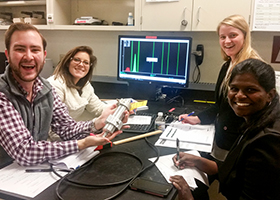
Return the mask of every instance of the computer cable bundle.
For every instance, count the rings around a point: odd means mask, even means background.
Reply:
[[[178,96],[173,97],[166,101],[167,104],[170,104],[174,102],[178,102],[177,99],[181,99],[181,106],[185,105],[184,104],[184,98],[180,95],[176,95]]]
[[[120,191],[113,195],[105,199],[105,200],[109,200],[115,198],[128,188],[131,183],[143,172],[153,166],[158,161],[160,154],[159,149],[156,147],[145,138],[145,140],[150,147],[156,152],[157,156],[156,160],[146,167],[144,169],[141,159],[139,158],[133,154],[125,152],[121,152],[117,151],[113,152],[107,152],[99,155],[95,157],[89,162],[77,169],[69,173],[63,177],[57,172],[55,168],[51,167],[54,173],[61,178],[58,183],[56,187],[56,193],[57,197],[61,200],[64,200],[62,196],[60,194],[59,189],[63,181],[67,181],[67,183],[74,185],[78,187],[89,188],[99,188],[111,186],[115,186],[121,184],[127,183]],[[93,184],[85,183],[80,181],[74,180],[71,179],[70,176],[86,168],[90,165],[94,164],[95,161],[103,157],[110,155],[114,155],[112,154],[120,155],[120,154],[131,157],[132,158],[139,162],[141,166],[139,171],[137,172],[132,176],[123,180],[109,183],[101,184]]]

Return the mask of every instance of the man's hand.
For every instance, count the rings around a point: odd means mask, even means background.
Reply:
[[[106,138],[105,136],[104,138],[103,136],[105,132],[104,131],[100,134],[96,135],[92,134],[89,136],[80,140],[78,140],[78,146],[79,150],[81,150],[91,146],[95,146],[104,145],[108,143],[119,134],[123,133],[122,132],[120,129],[119,131],[115,131],[115,132],[111,134],[107,134]]]

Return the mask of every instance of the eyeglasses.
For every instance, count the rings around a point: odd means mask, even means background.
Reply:
[[[87,67],[91,65],[91,63],[89,61],[85,60],[82,61],[81,59],[77,58],[75,58],[75,57],[70,59],[76,64],[80,64],[82,62],[83,65]]]

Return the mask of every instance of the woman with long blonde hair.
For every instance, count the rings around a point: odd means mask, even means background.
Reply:
[[[217,27],[217,32],[219,37],[219,41],[222,57],[225,62],[223,64],[218,77],[215,90],[215,96],[216,102],[214,105],[203,111],[196,116],[187,116],[187,114],[182,115],[178,118],[184,123],[197,124],[215,124],[215,138],[211,154],[201,155],[217,162],[223,162],[225,159],[232,145],[239,136],[238,129],[245,119],[237,116],[229,105],[226,98],[227,94],[227,88],[228,78],[231,74],[232,69],[239,63],[249,58],[262,59],[258,54],[251,46],[251,38],[249,26],[244,17],[237,15],[231,15],[220,22]],[[210,183],[217,177],[213,176],[209,178]]]

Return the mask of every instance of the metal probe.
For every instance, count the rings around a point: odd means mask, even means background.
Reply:
[[[121,99],[119,100],[118,101],[118,106],[116,110],[113,114],[114,115],[110,114],[107,118],[106,121],[106,125],[104,126],[105,134],[104,132],[104,137],[106,137],[108,133],[112,133],[115,132],[116,128],[118,130],[120,130],[123,125],[123,123],[122,121],[124,117],[124,114],[125,110],[129,111],[130,109],[130,107],[131,99]]]

